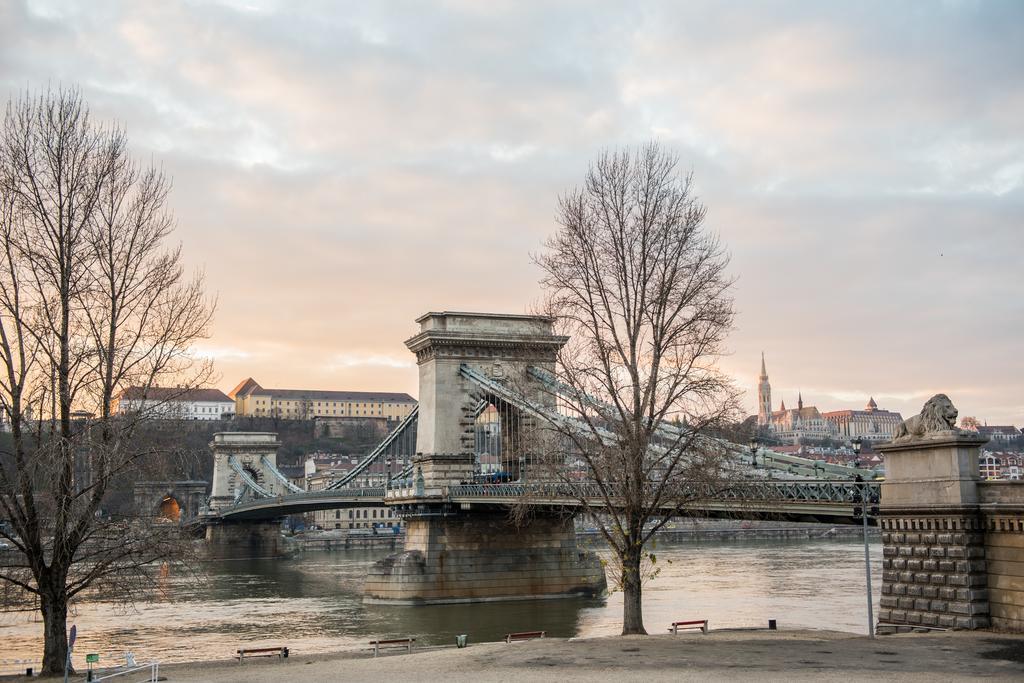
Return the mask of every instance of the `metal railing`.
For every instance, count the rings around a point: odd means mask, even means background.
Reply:
[[[280,506],[326,499],[379,499],[383,505],[385,490],[383,486],[346,489],[324,489],[293,494],[257,498],[220,509],[218,514],[227,515],[236,512],[270,506]]]
[[[880,494],[879,484],[871,482],[830,481],[738,481],[716,483],[682,484],[677,492],[667,497],[673,500],[686,499],[710,501],[763,502],[793,502],[858,504],[862,502],[865,488],[868,503],[878,505]],[[592,482],[571,483],[537,482],[533,483],[463,484],[446,487],[445,494],[450,498],[523,498],[529,501],[565,499],[603,500],[606,496],[614,501],[624,497],[614,485],[602,487]],[[654,493],[653,484],[648,484],[650,494]]]
[[[138,674],[142,672],[148,672],[146,678],[132,678],[132,683],[154,683],[160,680],[159,675],[159,662],[151,662],[153,663],[138,666],[117,671],[113,671],[87,679],[95,682],[112,680],[116,678],[130,674]]]

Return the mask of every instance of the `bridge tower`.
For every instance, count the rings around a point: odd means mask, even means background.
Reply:
[[[244,489],[246,476],[255,482],[270,495],[281,493],[279,483],[269,470],[268,465],[276,467],[277,449],[281,446],[276,433],[266,432],[220,432],[215,434],[211,445],[214,457],[213,481],[209,505],[210,510],[216,512],[222,508],[234,505],[235,497]]]
[[[276,454],[280,444],[276,433],[262,432],[221,432],[215,434],[211,445],[214,456],[213,484],[209,501],[209,512],[215,513],[234,504],[236,498],[246,487],[246,479],[255,484],[266,496],[286,493],[269,468],[276,468]],[[206,529],[207,550],[210,556],[230,559],[247,558],[277,557],[284,554],[280,530],[280,520],[268,520],[257,522],[232,522],[210,515]]]
[[[536,316],[446,312],[430,312],[418,318],[420,332],[405,342],[407,346],[416,355],[419,372],[419,417],[416,452],[428,454],[472,453],[474,446],[474,425],[483,397],[482,392],[459,371],[463,365],[514,389],[533,404],[554,406],[554,398],[527,375],[526,368],[532,366],[554,372],[557,353],[569,338],[553,334],[552,319]],[[503,425],[503,443],[516,443],[515,420],[507,419]],[[518,462],[507,462],[505,469],[519,477]]]
[[[606,585],[604,570],[595,554],[578,550],[572,517],[557,511],[535,511],[525,522],[512,523],[507,507],[486,504],[454,507],[444,501],[446,488],[470,480],[474,472],[474,424],[482,404],[495,399],[466,377],[466,369],[505,386],[535,405],[554,406],[555,398],[533,381],[527,371],[530,365],[553,373],[558,352],[568,339],[554,334],[551,319],[537,316],[447,312],[432,312],[417,318],[421,331],[405,343],[416,355],[419,368],[419,418],[413,487],[388,492],[386,500],[405,519],[406,535],[405,550],[378,562],[368,575],[364,590],[367,600],[412,604],[548,598],[603,592]],[[526,475],[518,468],[523,459],[508,454],[517,452],[515,426],[526,423],[513,407],[505,406],[502,439],[513,448],[503,449],[504,467],[514,478]]]

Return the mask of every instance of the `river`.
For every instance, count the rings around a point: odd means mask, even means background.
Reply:
[[[509,631],[544,630],[554,637],[613,635],[621,629],[622,593],[614,593],[603,599],[575,599],[413,607],[363,604],[360,589],[368,566],[391,550],[350,550],[308,551],[289,559],[212,562],[199,582],[168,576],[166,597],[155,597],[128,610],[102,602],[79,602],[69,620],[79,628],[74,663],[84,667],[85,653],[100,653],[102,666],[118,664],[126,650],[134,653],[137,660],[169,662],[229,658],[240,646],[289,646],[294,655],[366,647],[368,639],[413,636],[422,644],[453,643],[455,634],[468,634],[471,642],[497,640]],[[780,628],[806,628],[866,632],[866,610],[863,544],[847,539],[716,541],[707,540],[660,544],[656,551],[661,572],[645,586],[644,615],[648,632],[664,632],[672,621],[707,617],[712,628],[766,626],[768,619],[776,619]],[[23,671],[26,665],[14,661],[41,657],[42,625],[37,615],[22,613],[0,614],[0,673]],[[876,608],[880,584],[881,544],[871,543]]]

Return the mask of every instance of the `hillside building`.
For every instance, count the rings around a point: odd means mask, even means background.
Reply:
[[[903,421],[902,415],[897,412],[879,409],[872,396],[867,404],[864,410],[847,410],[833,411],[824,413],[824,418],[835,425],[839,437],[848,440],[855,438],[872,441],[891,441],[898,427]]]
[[[170,387],[128,387],[121,392],[115,400],[112,409],[115,414],[146,413],[150,416],[158,419],[215,420],[230,418],[235,411],[235,402],[218,389],[186,389]]]
[[[400,420],[407,416],[416,405],[415,399],[405,393],[315,390],[295,389],[265,389],[252,378],[247,378],[238,384],[229,395],[234,401],[236,414],[240,416],[273,417],[286,419],[349,418],[391,420]]]

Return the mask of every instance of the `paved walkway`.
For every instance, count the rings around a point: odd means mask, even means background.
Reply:
[[[299,651],[285,662],[266,660],[242,664],[224,662],[169,666],[161,670],[169,682],[246,683],[301,681],[312,683],[339,681],[443,681],[447,683],[502,681],[720,681],[930,681],[1024,681],[1024,635],[958,632],[888,636],[873,640],[842,633],[814,631],[746,632],[713,631],[705,637],[697,633],[678,636],[621,637],[579,640],[546,639],[512,644],[494,643],[475,644],[465,649],[443,648],[371,658],[368,653],[344,653],[326,656],[305,656]]]

